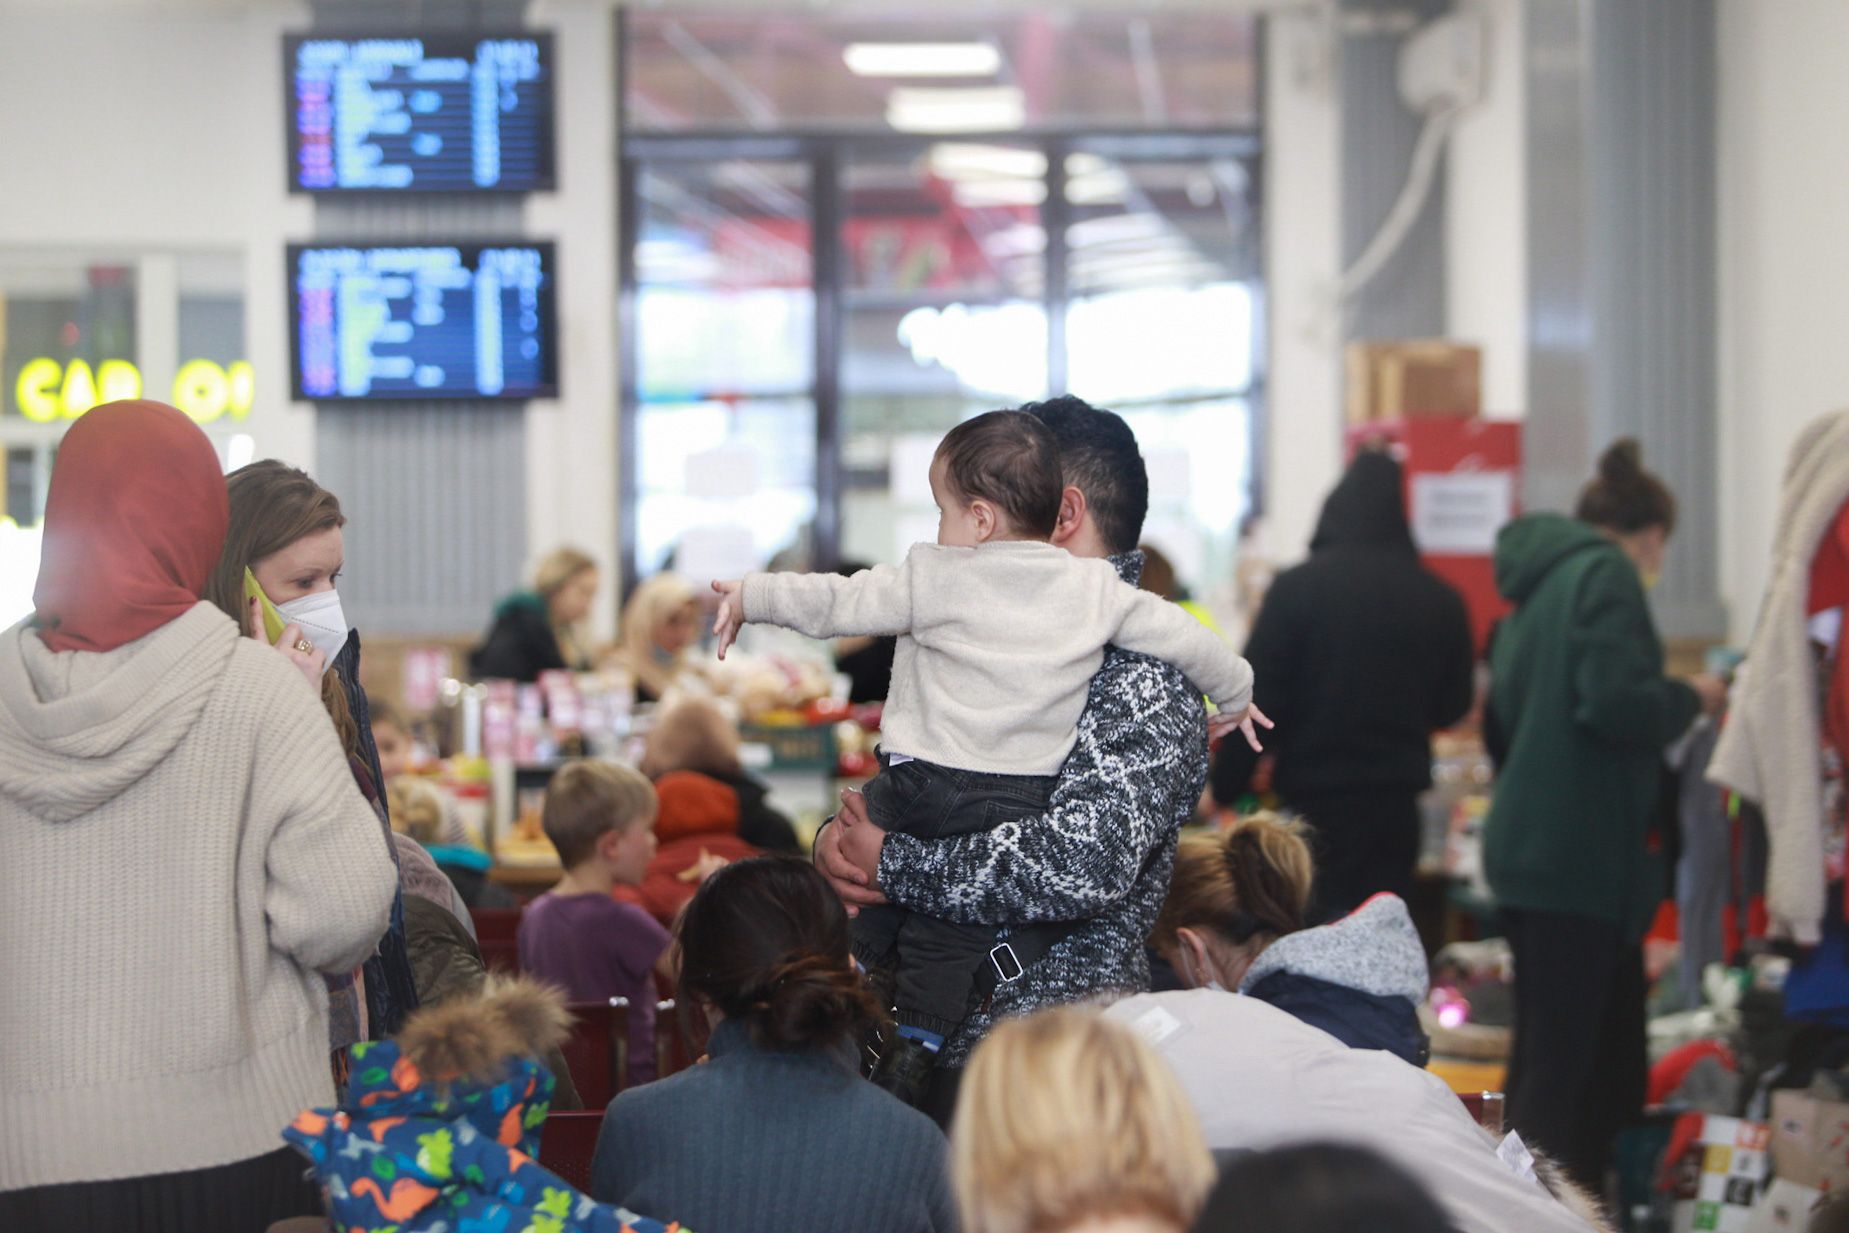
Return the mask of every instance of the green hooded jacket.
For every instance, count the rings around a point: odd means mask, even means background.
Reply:
[[[1494,799],[1485,830],[1484,862],[1490,885],[1501,905],[1603,919],[1624,928],[1632,941],[1643,936],[1666,888],[1660,863],[1646,851],[1646,835],[1655,812],[1664,749],[1686,731],[1700,707],[1691,686],[1664,677],[1664,657],[1638,571],[1615,544],[1585,524],[1552,513],[1514,520],[1499,535],[1495,560],[1496,583],[1517,609],[1498,629],[1491,651],[1490,742],[1500,761]]]

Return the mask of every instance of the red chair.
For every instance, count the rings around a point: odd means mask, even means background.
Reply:
[[[550,1113],[543,1127],[538,1162],[581,1192],[589,1193],[595,1149],[605,1115],[604,1109]]]
[[[568,1007],[574,1019],[571,1033],[560,1047],[586,1109],[603,1110],[623,1087],[627,1071],[627,1053],[629,1032],[627,999],[613,998],[606,1003],[573,1003]]]
[[[470,915],[475,926],[478,941],[484,944],[491,940],[515,940],[523,912],[522,908],[470,908]]]
[[[520,970],[517,942],[512,938],[489,938],[485,936],[479,939],[478,945],[485,968],[490,972],[511,976],[518,975]]]
[[[658,1079],[664,1079],[690,1067],[694,1060],[677,1013],[677,1003],[672,999],[665,999],[657,1003],[656,1031],[655,1042]]]
[[[1494,1135],[1500,1136],[1504,1129],[1504,1094],[1499,1092],[1458,1093],[1460,1100],[1476,1122],[1484,1129]]]

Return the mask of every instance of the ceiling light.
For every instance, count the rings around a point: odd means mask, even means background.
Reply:
[[[985,180],[998,177],[1012,177],[1043,180],[1047,170],[1046,154],[1037,150],[987,144],[946,142],[931,147],[928,161],[931,174],[943,180]]]
[[[1026,113],[1024,93],[1017,87],[987,87],[983,88],[899,88],[892,91],[888,101],[887,122],[894,130],[929,133],[980,132],[1018,129],[1024,124]]]
[[[985,180],[963,180],[954,182],[953,196],[956,203],[965,208],[1009,206],[1038,206],[1044,204],[1046,197],[1045,181],[1010,179],[989,179]]]
[[[864,77],[980,77],[996,75],[1001,66],[1001,51],[989,42],[962,43],[859,43],[847,45],[843,53],[844,62],[851,72]]]

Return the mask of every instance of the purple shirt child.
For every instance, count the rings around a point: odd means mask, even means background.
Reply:
[[[627,1087],[650,1082],[656,1077],[655,1049],[656,993],[651,980],[652,969],[670,942],[670,935],[644,910],[597,893],[559,895],[549,892],[534,900],[525,910],[518,929],[517,940],[521,970],[563,990],[572,1002],[603,1002],[616,995],[629,999]]]

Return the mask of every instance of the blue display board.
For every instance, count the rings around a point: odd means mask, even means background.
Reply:
[[[308,400],[449,399],[517,400],[557,395],[557,380],[553,245],[515,242],[502,244],[425,244],[410,246],[290,246],[288,253],[293,351],[292,386],[295,398]]]
[[[285,40],[285,80],[288,92],[291,190],[318,193],[416,193],[517,192],[550,189],[554,183],[553,49],[549,34],[518,34],[495,37],[469,35],[342,38],[294,35]]]

